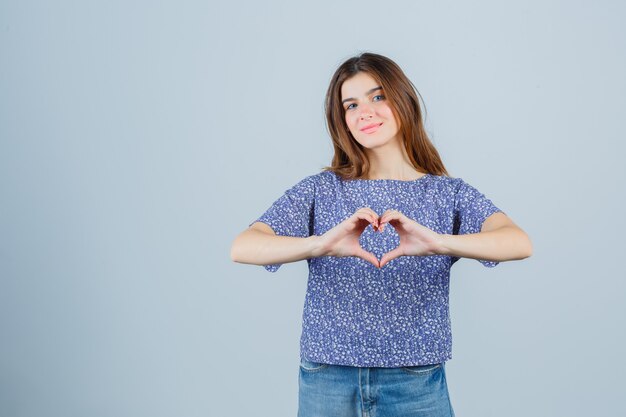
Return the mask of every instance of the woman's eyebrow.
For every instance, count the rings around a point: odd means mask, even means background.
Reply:
[[[368,95],[377,90],[382,90],[382,88],[383,87],[379,86],[371,89],[366,92],[366,95]],[[354,101],[357,99],[353,98],[347,98],[343,100],[342,99],[342,104],[348,101]]]

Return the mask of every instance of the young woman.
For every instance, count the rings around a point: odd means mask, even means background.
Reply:
[[[448,301],[450,268],[461,257],[475,259],[487,267],[493,267],[502,261],[523,259],[532,255],[532,245],[528,235],[483,194],[460,178],[449,177],[437,151],[426,134],[416,89],[395,62],[379,54],[363,53],[344,62],[334,74],[327,92],[325,106],[327,122],[334,147],[334,155],[331,166],[305,178],[286,191],[232,243],[231,258],[236,262],[261,265],[273,273],[284,263],[307,259],[309,272],[300,345],[299,416],[455,416],[449,398],[445,374],[445,361],[451,358],[451,332]]]

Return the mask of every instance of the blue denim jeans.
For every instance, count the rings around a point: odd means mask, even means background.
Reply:
[[[300,361],[298,417],[455,417],[449,397],[445,373],[445,362],[438,364],[392,368],[340,366],[314,362],[304,359]]]

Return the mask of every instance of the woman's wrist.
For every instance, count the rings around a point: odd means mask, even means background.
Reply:
[[[323,246],[322,236],[316,235],[312,235],[306,238],[310,243],[310,247],[309,252],[310,254],[310,258],[315,258],[327,255],[325,249]]]
[[[435,254],[440,255],[449,255],[450,253],[450,246],[449,248],[450,239],[454,238],[454,235],[443,234],[439,234],[437,240],[437,245],[435,249]]]

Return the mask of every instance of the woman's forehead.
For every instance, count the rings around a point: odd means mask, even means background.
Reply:
[[[341,93],[342,99],[370,94],[376,88],[381,86],[377,80],[369,74],[364,72],[361,72],[344,81],[341,87]]]

